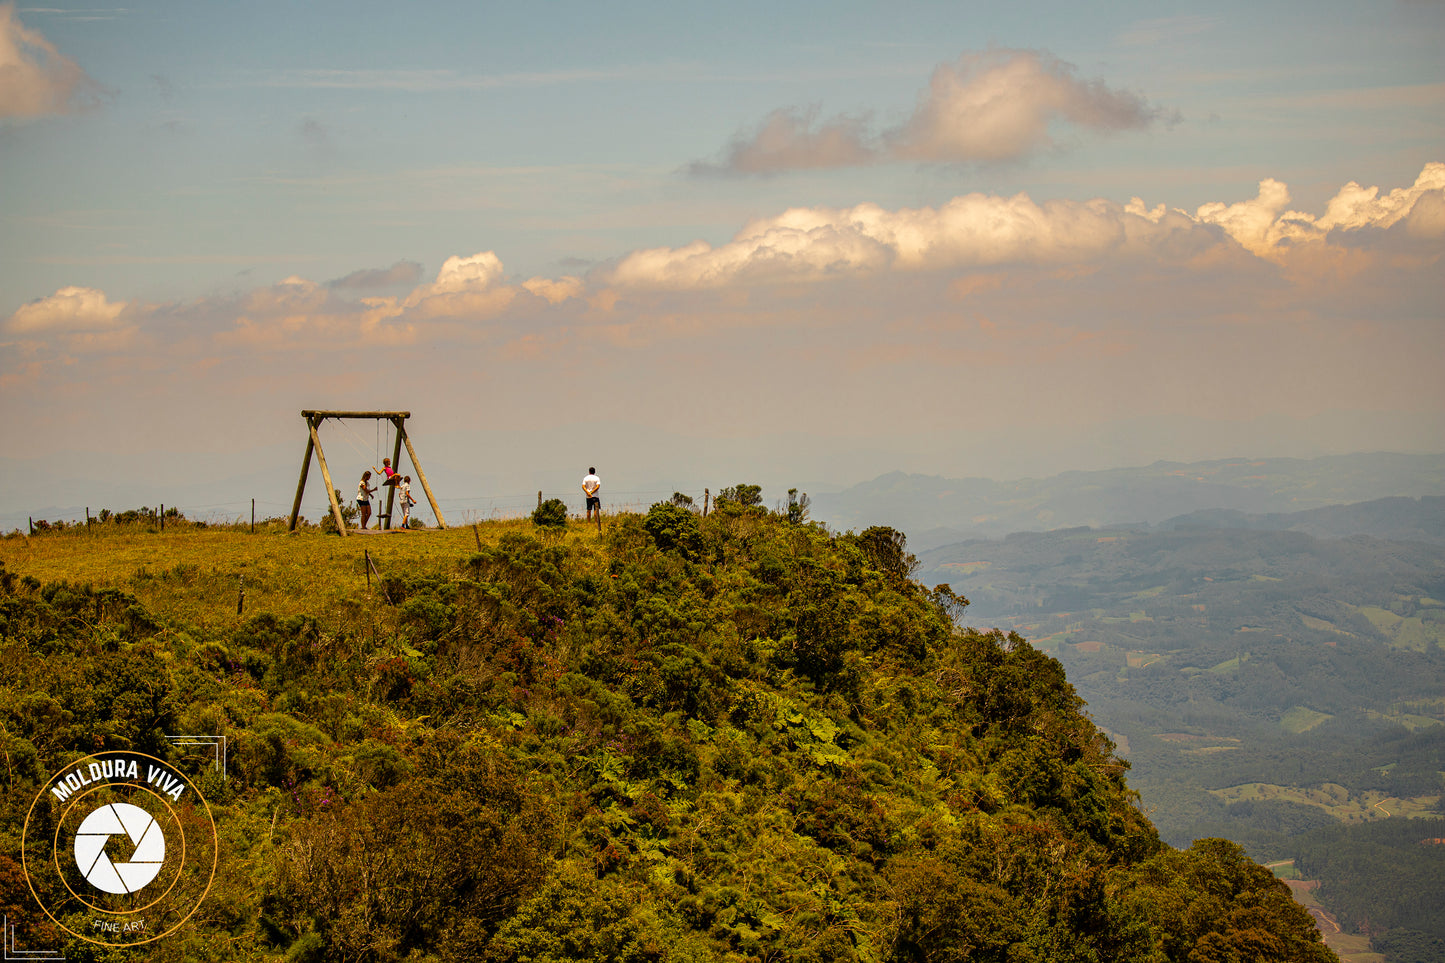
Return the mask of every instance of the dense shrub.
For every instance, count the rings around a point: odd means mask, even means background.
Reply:
[[[560,499],[547,499],[534,510],[531,516],[533,523],[540,527],[560,527],[565,526],[567,519],[567,511],[565,503]]]

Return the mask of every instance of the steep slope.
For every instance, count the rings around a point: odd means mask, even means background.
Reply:
[[[386,578],[367,591],[353,550],[315,534],[282,541],[307,579],[295,598],[265,595],[287,572],[258,562],[260,539],[208,537],[204,562],[167,564],[187,536],[155,541],[150,566],[84,587],[23,577],[31,551],[6,540],[0,593],[0,712],[9,786],[0,820],[0,904],[27,911],[17,869],[20,822],[43,773],[97,748],[140,749],[194,770],[215,811],[224,857],[205,912],[151,958],[343,960],[1331,960],[1310,920],[1269,873],[1222,840],[1168,849],[1137,808],[1112,745],[1090,721],[1059,663],[1016,635],[957,630],[961,598],[914,583],[901,535],[885,528],[845,535],[727,502],[706,520],[673,505],[610,520],[607,535],[492,528],[435,535],[425,556],[402,554],[427,536],[387,544]],[[207,774],[161,736],[175,731],[224,734],[232,748],[227,775]],[[228,576],[241,568],[277,609],[237,621]]]

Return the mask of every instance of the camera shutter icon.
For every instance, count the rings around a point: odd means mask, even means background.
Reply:
[[[165,859],[165,838],[160,826],[149,812],[130,803],[116,802],[102,806],[86,816],[77,830],[74,846],[76,864],[88,882],[96,888],[109,894],[122,895],[135,893],[150,883],[159,875]],[[113,862],[106,850],[111,837],[125,835],[135,847],[129,861]]]

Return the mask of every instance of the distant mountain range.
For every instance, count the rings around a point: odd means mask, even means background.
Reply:
[[[979,478],[955,479],[895,472],[836,493],[817,494],[813,499],[813,516],[843,530],[885,523],[908,533],[912,551],[923,550],[972,537],[999,537],[1013,532],[1127,524],[1149,527],[1165,523],[1212,527],[1256,527],[1274,530],[1292,527],[1328,538],[1356,526],[1385,524],[1380,520],[1398,512],[1386,503],[1353,514],[1292,519],[1286,523],[1281,516],[1332,506],[1391,498],[1445,495],[1445,454],[1418,455],[1377,453],[1304,458],[1235,459],[1193,463],[1157,462],[1150,466],[1086,472],[1069,472],[1047,478],[1001,481]],[[1420,537],[1393,531],[1380,537]]]
[[[1366,535],[1382,539],[1445,544],[1445,496],[1426,496],[1421,498],[1391,497],[1360,503],[1285,513],[1251,514],[1228,509],[1206,509],[1173,518],[1156,527],[1161,530],[1210,529],[1301,532],[1320,538],[1343,538],[1355,535]]]

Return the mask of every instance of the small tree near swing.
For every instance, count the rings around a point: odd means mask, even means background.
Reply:
[[[398,470],[403,443],[440,529],[447,526],[437,504],[405,428],[405,421],[411,414],[406,411],[339,411],[303,410],[301,414],[308,424],[308,440],[287,531],[295,531],[314,449],[328,494],[332,515],[341,536],[347,535],[348,531],[335,487],[332,481],[321,444],[318,429],[327,418],[339,419],[386,420],[395,427],[395,440],[391,457],[391,465]],[[383,485],[387,492],[386,509],[380,516],[389,529],[396,489],[396,485]]]

